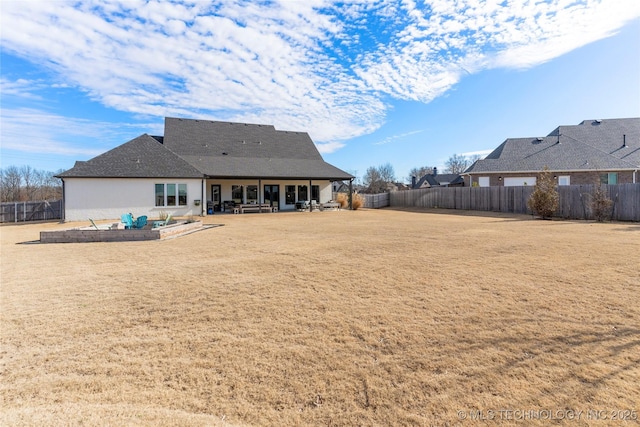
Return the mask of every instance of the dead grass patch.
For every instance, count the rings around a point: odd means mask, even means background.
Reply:
[[[20,245],[15,243],[37,240],[40,230],[68,228],[69,224],[41,224],[1,227],[1,276],[0,423],[7,425],[107,424],[152,425],[455,425],[473,425],[475,421],[458,419],[458,411],[491,410],[639,410],[640,393],[640,273],[637,265],[640,231],[636,224],[596,224],[587,222],[543,221],[497,215],[442,215],[419,211],[364,210],[350,211],[208,216],[206,222],[226,225],[168,241],[76,244]],[[548,426],[549,419],[525,423]],[[508,425],[514,421],[495,419],[492,423]],[[584,417],[573,425],[589,425]]]

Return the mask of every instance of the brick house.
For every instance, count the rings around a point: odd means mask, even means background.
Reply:
[[[518,138],[510,138],[506,140],[484,159],[477,161],[462,174],[466,186],[512,186],[535,185],[537,175],[546,167],[553,173],[558,185],[568,185],[601,183],[608,184],[640,183],[640,118],[625,118],[623,119],[586,120],[577,125],[560,126],[544,137]]]

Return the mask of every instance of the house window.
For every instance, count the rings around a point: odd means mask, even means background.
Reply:
[[[319,203],[320,201],[320,195],[319,186],[317,185],[312,185],[311,188],[312,200],[314,200]]]
[[[155,184],[155,206],[159,207],[172,206],[187,206],[187,185],[185,184],[165,183],[167,184]]]
[[[232,199],[234,203],[241,204],[243,203],[243,186],[239,185],[232,185]]]
[[[479,177],[478,179],[478,183],[480,187],[489,187],[490,185],[490,178],[488,177]]]
[[[257,203],[258,201],[258,187],[255,185],[248,185],[247,188],[247,203]]]
[[[566,186],[570,185],[570,176],[558,176],[558,185],[561,186]]]
[[[164,206],[165,206],[165,185],[163,184],[155,184],[155,206],[159,207]]]
[[[293,185],[288,185],[286,186],[285,187],[285,203],[291,205],[295,203],[295,186]]]
[[[186,184],[178,184],[178,204],[181,206],[186,206],[187,204],[187,188]]]
[[[298,200],[300,201],[304,201],[309,200],[308,197],[308,189],[306,185],[299,185],[298,188]]]
[[[618,181],[618,173],[614,172],[610,172],[612,173],[604,173],[600,175],[600,180],[601,184],[617,185]]]
[[[166,204],[168,206],[176,206],[176,184],[166,184],[166,193],[167,191]]]

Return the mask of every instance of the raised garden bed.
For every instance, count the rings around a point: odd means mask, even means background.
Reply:
[[[188,222],[186,221],[177,221],[166,226],[155,228],[131,229],[115,229],[99,227],[97,229],[93,227],[87,227],[64,230],[52,231],[44,231],[40,232],[40,243],[68,243],[91,242],[108,242],[133,241],[162,240],[171,237],[175,237],[197,231],[202,228],[203,224],[201,221]]]

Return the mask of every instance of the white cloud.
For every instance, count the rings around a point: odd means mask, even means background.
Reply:
[[[23,79],[22,78],[12,81],[3,77],[0,77],[0,91],[3,97],[9,96],[13,96],[21,98],[37,100],[42,99],[40,96],[33,92],[44,89],[43,88],[47,86],[42,81],[38,81]]]
[[[429,102],[455,85],[464,74],[495,67],[531,68],[587,43],[613,34],[627,22],[640,16],[640,3],[635,0],[553,0],[542,2],[531,0],[486,1],[468,0],[431,0],[423,4],[408,0],[356,1],[338,5],[327,0],[262,2],[226,1],[222,3],[141,1],[102,2],[97,0],[79,3],[38,1],[4,2],[1,9],[2,45],[6,51],[56,71],[61,81],[55,83],[82,88],[92,98],[113,109],[147,115],[197,117],[270,123],[281,129],[308,131],[324,150],[334,149],[347,139],[371,132],[382,125],[387,110],[386,97]],[[3,79],[3,92],[36,95],[23,84]]]
[[[470,157],[479,156],[482,158],[486,157],[487,155],[491,153],[495,149],[487,149],[485,150],[481,150],[466,152],[461,153],[460,155],[466,157]]]
[[[389,136],[378,142],[374,143],[374,145],[385,145],[402,139],[408,136],[410,136],[418,134],[424,132],[424,130],[415,130],[417,131],[412,131],[401,134]]]
[[[2,150],[16,150],[28,153],[66,155],[73,155],[85,158],[95,156],[143,133],[163,135],[163,123],[132,124],[103,122],[92,120],[66,117],[33,109],[3,109],[0,118],[0,126],[2,130]]]
[[[338,142],[330,142],[326,143],[317,143],[316,145],[318,149],[318,151],[322,154],[327,154],[332,153],[336,151],[345,146],[345,144]]]

